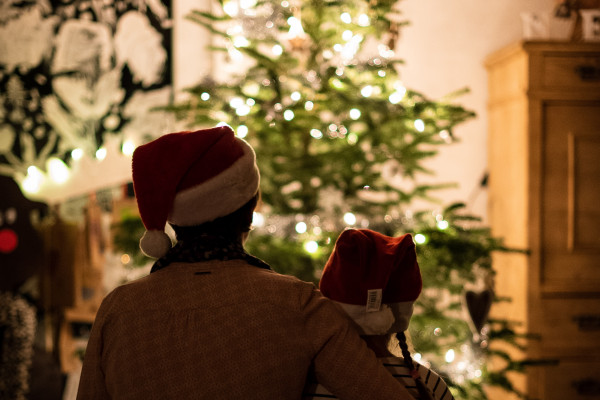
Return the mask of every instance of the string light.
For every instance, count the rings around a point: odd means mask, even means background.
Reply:
[[[445,360],[447,363],[451,363],[454,361],[455,357],[455,352],[453,349],[449,349],[446,353],[445,356]]]
[[[56,183],[61,184],[66,182],[70,178],[70,173],[69,169],[65,163],[61,160],[54,157],[50,157],[47,162],[47,168],[50,179]]]
[[[249,131],[247,126],[245,125],[240,125],[237,130],[236,133],[236,135],[240,138],[244,138],[247,136],[248,132]]]
[[[340,15],[340,18],[344,23],[349,24],[352,22],[352,18],[350,14],[346,12],[345,12]]]
[[[414,236],[414,239],[417,244],[422,244],[426,243],[426,239],[427,240],[425,235],[419,233]]]
[[[370,24],[370,20],[367,14],[360,14],[358,18],[358,25],[364,27],[369,26]]]
[[[317,139],[321,139],[323,136],[323,134],[320,130],[316,129],[311,129],[310,134],[313,138]]]
[[[135,144],[130,140],[128,140],[124,142],[122,146],[122,153],[127,156],[132,156],[135,149]]]
[[[437,222],[437,226],[440,230],[444,230],[448,228],[449,226],[449,222],[445,220],[441,220]]]
[[[76,161],[81,159],[84,153],[82,149],[78,148],[76,148],[72,150],[71,155],[72,159]]]
[[[206,101],[210,99],[210,94],[206,92],[203,92],[200,97],[204,101]]]
[[[233,17],[237,16],[239,11],[238,4],[236,1],[228,1],[223,4],[223,9],[225,13],[231,17]]]
[[[348,212],[344,214],[343,219],[344,222],[349,225],[353,225],[356,224],[356,217],[353,213],[349,212]]]
[[[423,120],[419,119],[418,119],[414,121],[414,125],[415,129],[419,132],[423,132],[425,129],[425,124]]]
[[[349,115],[351,119],[355,120],[359,119],[361,115],[361,111],[358,109],[354,108],[350,110]]]
[[[370,85],[365,85],[361,90],[361,95],[364,97],[370,97],[373,93],[373,87]]]
[[[295,115],[293,111],[291,110],[285,110],[283,116],[286,121],[291,121],[294,117]]]
[[[304,106],[305,110],[310,111],[314,108],[314,103],[311,101],[307,101]]]
[[[35,166],[30,166],[27,170],[27,175],[24,179],[22,183],[22,187],[26,192],[34,194],[34,193],[38,193],[44,180],[44,176],[42,172]]]
[[[307,226],[305,222],[301,221],[302,222],[298,222],[295,226],[295,229],[297,233],[302,234],[306,232],[307,230]]]
[[[316,253],[319,247],[318,243],[315,241],[309,241],[304,244],[304,246],[305,250],[309,253],[313,254]]]
[[[281,45],[276,44],[276,45],[273,46],[271,50],[272,52],[275,56],[279,56],[283,53],[283,49]]]
[[[300,100],[301,96],[301,95],[298,91],[294,91],[296,92],[291,93],[290,97],[293,101],[297,101]]]
[[[100,160],[100,161],[105,159],[107,154],[107,151],[103,146],[96,151],[95,155],[98,160]]]

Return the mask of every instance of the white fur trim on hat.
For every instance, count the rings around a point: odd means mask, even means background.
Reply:
[[[164,231],[150,230],[151,231],[146,231],[140,241],[140,248],[145,255],[149,257],[156,258],[160,258],[164,256],[171,249],[172,245],[171,239],[169,237]]]
[[[260,175],[255,162],[255,154],[250,145],[241,139],[236,139],[241,142],[244,150],[243,156],[237,160],[228,168],[216,176],[200,184],[177,193],[168,219],[170,223],[181,226],[189,226],[201,224],[232,213],[244,205],[258,192]]]
[[[359,327],[359,333],[363,335],[381,335],[395,333],[407,330],[413,311],[413,302],[402,302],[387,304],[382,304],[379,311],[368,312],[365,305],[355,305],[336,302]]]

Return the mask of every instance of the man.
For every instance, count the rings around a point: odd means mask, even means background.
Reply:
[[[139,245],[146,254],[158,259],[148,276],[115,289],[103,301],[94,323],[84,360],[78,395],[79,400],[108,399],[299,399],[311,364],[320,382],[342,399],[412,399],[407,391],[379,363],[340,311],[311,284],[273,272],[267,264],[245,252],[243,244],[251,225],[253,211],[258,200],[259,174],[253,149],[227,126],[198,131],[168,134],[136,149],[133,158],[133,182],[141,218],[147,230]],[[163,230],[167,221],[173,226],[178,240],[174,248]]]

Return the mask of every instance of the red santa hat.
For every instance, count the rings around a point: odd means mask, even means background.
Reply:
[[[414,301],[418,298],[422,288],[421,273],[417,262],[415,245],[410,234],[397,237],[390,237],[368,229],[347,229],[338,237],[333,251],[325,266],[319,285],[321,292],[327,297],[337,302],[357,324],[362,334],[369,335],[379,335],[398,332],[406,330],[413,310]]]
[[[229,214],[238,209],[256,195],[259,187],[259,173],[256,163],[254,151],[248,143],[234,135],[233,131],[228,125],[214,128],[189,132],[182,132],[167,134],[137,148],[133,154],[132,165],[133,184],[139,210],[146,231],[140,242],[140,247],[144,254],[156,258],[164,256],[171,247],[170,239],[164,230],[167,222],[181,226],[189,226],[198,225]]]

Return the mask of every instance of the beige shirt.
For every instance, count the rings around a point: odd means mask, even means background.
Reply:
[[[411,399],[406,389],[387,372],[349,324],[345,316],[311,284],[294,278],[249,265],[240,260],[195,263],[177,263],[136,281],[117,288],[104,299],[93,326],[84,361],[78,394],[78,400],[111,399],[211,399],[300,399],[309,366],[313,363],[317,379],[340,398],[362,400]]]

